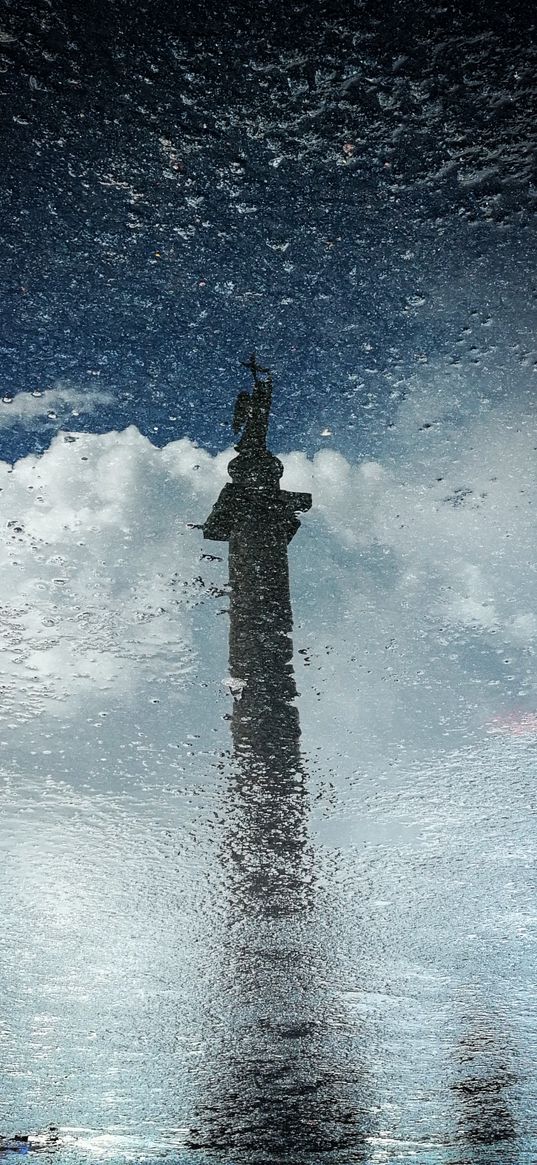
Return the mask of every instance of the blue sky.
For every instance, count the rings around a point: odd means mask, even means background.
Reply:
[[[422,361],[461,363],[472,375],[478,363],[485,381],[506,366],[508,383],[494,390],[517,396],[510,374],[531,348],[536,289],[530,256],[534,235],[532,43],[528,23],[488,4],[487,10],[448,18],[442,8],[386,9],[381,29],[373,6],[331,14],[313,5],[301,16],[293,6],[258,6],[255,22],[239,19],[240,6],[213,13],[208,23],[197,4],[184,7],[180,19],[165,2],[137,14],[112,5],[106,19],[60,7],[46,13],[25,2],[7,9],[0,44],[6,104],[0,386],[3,398],[70,385],[93,400],[71,427],[104,431],[133,423],[158,446],[185,435],[214,452],[227,445],[230,395],[235,391],[239,361],[255,347],[274,368],[281,389],[273,433],[279,449],[317,451],[321,429],[335,426],[337,448],[352,458],[382,441],[409,378]],[[33,425],[2,426],[2,455],[9,458],[46,447],[55,428],[54,417],[33,415]],[[301,44],[293,33],[293,19],[300,20]]]

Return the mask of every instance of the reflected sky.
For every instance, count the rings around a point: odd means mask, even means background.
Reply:
[[[529,257],[534,242],[535,68],[534,13],[524,4],[477,3],[467,11],[420,2],[301,4],[264,0],[252,12],[238,4],[140,3],[134,7],[120,0],[94,12],[61,0],[53,6],[22,0],[7,4],[0,35],[0,82],[6,103],[3,238],[3,334],[0,363],[8,438],[4,455],[45,448],[58,425],[102,431],[134,424],[160,446],[184,433],[215,453],[227,439],[229,387],[245,344],[266,354],[286,391],[276,423],[277,449],[316,451],[322,430],[331,428],[342,453],[375,454],[411,385],[438,377],[445,389],[443,409],[480,409],[482,399],[524,398],[533,385],[536,277]]]
[[[6,97],[0,372],[0,664],[0,1032],[2,1043],[0,1135],[60,1127],[61,1146],[40,1156],[58,1162],[333,1162],[517,1165],[535,1160],[536,1089],[534,768],[537,733],[536,485],[534,216],[535,38],[524,6],[475,5],[471,16],[430,5],[234,6],[109,5],[100,12],[18,0],[0,18],[0,89]],[[235,393],[252,388],[246,360],[253,346],[275,376],[268,453],[230,429]],[[206,527],[210,513],[242,490],[229,546]]]

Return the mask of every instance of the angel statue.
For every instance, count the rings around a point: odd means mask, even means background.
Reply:
[[[272,396],[272,382],[270,370],[257,364],[254,352],[249,361],[242,364],[251,371],[254,381],[252,393],[242,391],[238,394],[235,405],[232,424],[234,433],[238,434],[242,429],[242,436],[235,447],[238,453],[254,456],[266,452],[266,442]],[[268,373],[266,380],[260,379],[258,374]]]

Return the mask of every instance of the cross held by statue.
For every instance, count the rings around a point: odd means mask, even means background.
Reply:
[[[270,369],[262,366],[257,363],[255,351],[250,357],[249,361],[242,362],[242,366],[250,370],[255,380],[257,380],[258,373],[265,373],[270,374]]]

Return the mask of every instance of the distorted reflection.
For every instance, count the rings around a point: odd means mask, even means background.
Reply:
[[[460,1165],[470,1165],[474,1162],[483,1160],[483,1150],[496,1148],[506,1154],[510,1152],[517,1135],[512,1096],[517,1080],[512,1064],[513,1056],[506,1036],[492,1016],[485,1011],[478,1015],[472,1016],[460,1041],[457,1051],[459,1078],[453,1085],[453,1092],[456,1098],[456,1116],[458,1128],[458,1139],[464,1150],[460,1158]]]
[[[535,5],[489,1],[473,4],[379,0],[138,1],[7,0],[0,14],[3,165],[0,375],[0,1157],[50,1152],[51,1164],[207,1165],[532,1165],[537,1162],[537,1073],[535,760],[537,744],[537,475],[535,215]]]
[[[48,656],[32,637],[33,714],[21,683],[11,723],[24,726],[25,743],[0,785],[4,902],[0,946],[6,1097],[0,1130],[3,1153],[54,1151],[58,1165],[76,1165],[96,1155],[111,1161],[234,1162],[401,1162],[413,1157],[427,1165],[530,1165],[534,1078],[524,1030],[532,1010],[533,836],[529,812],[533,745],[517,734],[524,717],[494,720],[495,731],[474,746],[411,757],[371,745],[365,716],[374,716],[373,648],[381,649],[408,591],[385,607],[374,549],[349,556],[319,518],[335,462],[321,459],[318,476],[297,473],[302,454],[280,460],[267,449],[271,378],[252,360],[253,392],[240,394],[235,413],[237,444],[225,484],[226,455],[214,457],[187,441],[159,453],[136,432],[84,437],[84,460],[73,442],[60,442],[40,461],[39,473],[61,472],[55,495],[75,500],[51,506],[50,571],[57,576],[57,556],[88,569],[81,522],[94,557],[90,627],[102,628],[95,667],[105,658],[111,674],[103,690],[83,658],[80,668],[71,644],[81,601],[73,579],[60,600],[50,586],[42,591],[42,620],[65,618],[70,655],[47,638]],[[11,522],[30,531],[28,546],[19,531],[10,554],[42,587],[43,566],[33,564],[44,492],[25,502],[28,465],[4,476]],[[54,700],[57,657],[72,680],[73,702]],[[120,580],[116,607],[101,584],[100,560],[107,578],[112,559]],[[113,470],[130,484],[139,458],[142,487],[116,495]],[[177,597],[181,578],[196,619],[195,634]],[[404,699],[426,715],[427,686]],[[170,522],[179,511],[185,525],[181,541],[169,539]],[[349,654],[367,669],[368,683],[346,666]],[[228,592],[229,644],[218,612]],[[187,524],[206,515],[205,542]],[[386,699],[380,710],[390,732],[395,712]],[[115,500],[97,525],[105,487]],[[343,512],[337,478],[331,514]],[[403,649],[400,675],[414,675]],[[109,606],[103,631],[96,608]],[[369,628],[368,610],[383,616]],[[59,1136],[42,1133],[54,1122]]]
[[[225,841],[221,857],[228,881],[227,927],[222,939],[222,995],[230,1000],[231,1030],[214,1063],[213,1097],[200,1111],[200,1127],[192,1134],[191,1146],[232,1150],[235,1161],[255,1152],[255,1161],[287,1160],[297,1155],[352,1147],[355,1161],[364,1143],[364,1122],[355,1104],[345,1097],[345,1077],[328,1039],[334,1022],[320,976],[323,953],[317,931],[314,856],[308,837],[308,782],[300,751],[300,732],[292,658],[292,622],[287,547],[300,525],[296,513],[309,509],[312,496],[280,489],[281,462],[265,448],[272,385],[252,358],[253,393],[239,395],[234,418],[244,430],[228,470],[233,483],[225,486],[204,527],[205,538],[229,541],[230,622],[229,663],[234,702],[231,720],[233,758],[225,796]]]

